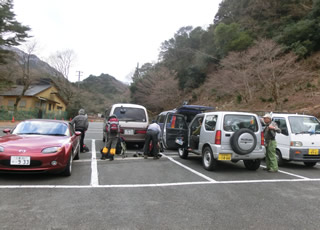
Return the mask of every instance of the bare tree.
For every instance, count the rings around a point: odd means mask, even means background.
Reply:
[[[49,58],[49,63],[58,71],[63,74],[63,75],[68,81],[69,71],[71,66],[76,57],[74,50],[68,49],[63,51],[58,51],[54,54],[52,54]]]
[[[307,73],[301,69],[301,66],[297,59],[299,58],[292,52],[285,52],[281,46],[271,40],[259,40],[254,47],[249,50],[249,54],[254,60],[254,68],[253,68],[255,77],[263,84],[265,89],[269,92],[275,103],[275,110],[281,109],[280,92],[280,88],[292,79],[296,77],[301,78],[310,75],[310,73]]]
[[[16,60],[21,70],[21,76],[22,77],[18,78],[19,82],[23,86],[21,94],[17,97],[14,106],[14,110],[17,111],[17,108],[20,101],[27,91],[32,83],[36,78],[36,74],[32,72],[30,64],[32,57],[36,51],[37,43],[36,41],[31,41],[25,45],[24,52],[15,54]]]
[[[136,82],[136,87],[135,91],[132,95],[132,98],[138,103],[144,104],[147,108],[156,111],[160,111],[164,109],[168,109],[173,107],[180,103],[181,103],[181,99],[180,92],[178,89],[178,80],[171,74],[170,70],[162,66],[161,67],[157,67],[149,71],[143,78]]]

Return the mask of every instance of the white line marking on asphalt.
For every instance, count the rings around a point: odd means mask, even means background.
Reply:
[[[99,186],[98,175],[97,162],[96,157],[96,153],[95,140],[92,140],[92,151],[91,168],[91,181],[90,185],[93,187],[95,187]]]
[[[287,172],[282,170],[278,170],[278,172],[292,176],[297,177],[303,179],[311,179],[306,177],[305,177],[295,174]],[[260,167],[266,168],[266,166],[260,165]]]
[[[131,184],[109,185],[99,185],[95,186],[87,185],[4,185],[0,186],[0,189],[22,189],[29,188],[34,189],[32,188],[43,189],[60,189],[58,188],[67,189],[73,189],[104,188],[133,188],[156,187],[161,187],[178,186],[197,185],[201,185],[224,184],[244,184],[267,183],[272,183],[295,182],[320,182],[320,178],[315,179],[288,179],[266,180],[250,180],[228,181],[216,181],[190,182],[170,183],[148,184]]]
[[[211,182],[216,182],[215,180],[201,173],[196,171],[185,165],[184,165],[181,163],[175,160],[171,157],[164,155],[166,154],[161,153],[163,157],[164,156],[165,157],[176,164],[186,169],[199,176]]]

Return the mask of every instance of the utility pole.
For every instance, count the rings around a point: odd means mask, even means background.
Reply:
[[[81,71],[75,71],[77,72],[78,80],[78,87],[79,89],[80,82],[80,78],[83,72]]]

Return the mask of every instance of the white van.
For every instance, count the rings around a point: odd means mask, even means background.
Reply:
[[[106,141],[107,136],[106,129],[106,124],[107,120],[110,115],[115,114],[119,120],[120,128],[120,136],[124,138],[125,142],[129,142],[136,143],[141,147],[144,145],[145,137],[147,129],[149,122],[148,115],[147,111],[145,107],[141,105],[124,103],[114,104],[109,108],[105,110],[104,118],[103,131],[103,141]]]
[[[272,120],[276,122],[281,130],[281,133],[276,135],[277,147],[277,154],[278,162],[279,166],[280,166],[289,161],[297,161],[304,162],[305,166],[311,167],[315,166],[320,160],[320,124],[317,118],[313,116],[306,115],[292,114],[282,114],[272,113]]]

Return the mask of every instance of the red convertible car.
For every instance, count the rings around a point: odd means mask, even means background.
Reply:
[[[80,147],[80,138],[81,132],[75,132],[73,127],[68,122],[64,121],[52,120],[33,119],[21,122],[12,130],[6,128],[3,132],[8,134],[0,138],[0,172],[48,172],[61,173],[66,176],[70,176],[72,172],[72,161],[79,159]]]

